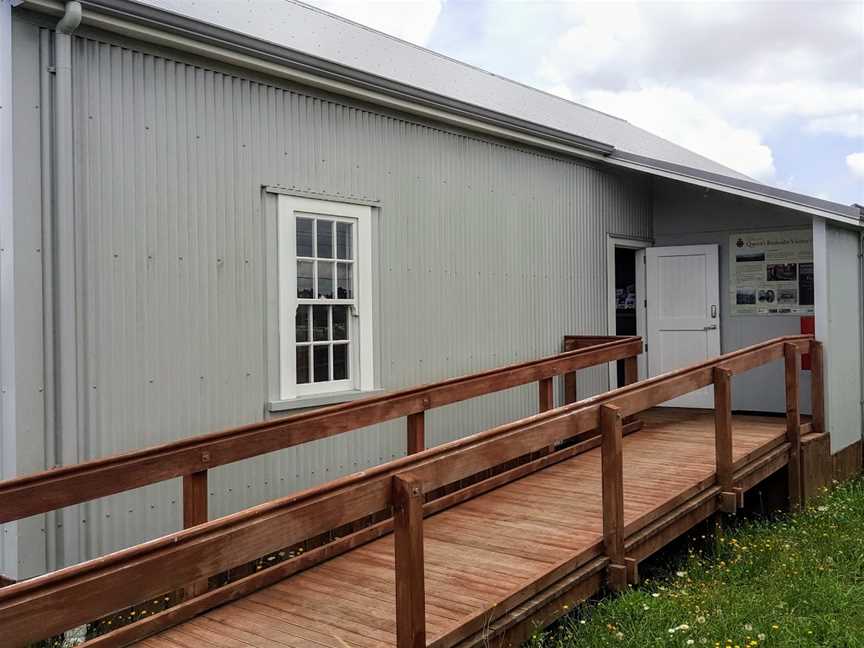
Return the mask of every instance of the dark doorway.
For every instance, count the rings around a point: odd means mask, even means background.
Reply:
[[[636,249],[631,248],[615,247],[615,304],[616,308],[615,335],[637,335],[636,306]],[[624,383],[624,362],[620,360],[617,363],[617,385],[621,387]]]

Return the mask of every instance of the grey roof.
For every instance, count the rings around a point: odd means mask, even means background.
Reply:
[[[577,136],[604,143],[633,154],[749,181],[747,176],[650,133],[623,120],[460,62],[294,0],[255,0],[223,2],[205,2],[190,0],[138,0],[143,4],[182,15],[403,84]]]
[[[836,203],[766,185],[635,126],[626,121],[493,74],[293,0],[80,0],[86,11],[93,11],[230,49],[265,61],[270,60],[325,79],[348,82],[351,86],[433,108],[534,137],[553,145],[562,144],[619,166],[702,185],[861,226],[864,216],[858,207]],[[26,7],[56,13],[57,5],[50,0],[16,0]]]
[[[780,202],[786,206],[804,208],[811,211],[823,211],[857,221],[864,219],[864,207],[857,204],[846,205],[749,180],[734,178],[655,159],[651,159],[621,151],[616,151],[609,155],[611,159],[633,163],[640,168],[670,173],[670,177],[681,180],[690,179],[704,182],[721,190],[725,188],[755,197]]]

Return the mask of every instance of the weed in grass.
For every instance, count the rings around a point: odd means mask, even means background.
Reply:
[[[710,648],[753,648],[762,647],[795,648],[864,648],[864,480],[857,480],[835,488],[799,514],[770,521],[748,521],[723,532],[711,542],[692,545],[685,556],[667,570],[664,577],[654,578],[623,594],[581,606],[549,632],[539,633],[527,644],[532,648],[557,648],[706,646]]]

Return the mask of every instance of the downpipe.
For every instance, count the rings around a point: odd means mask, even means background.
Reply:
[[[862,429],[860,431],[860,437],[864,443],[864,232],[859,232],[859,250],[858,254],[859,270],[858,303],[859,345],[859,377],[860,393],[859,404],[860,408]],[[861,208],[862,219],[864,217],[864,208]]]
[[[77,358],[78,320],[77,311],[76,242],[74,200],[73,101],[72,88],[72,35],[82,22],[82,6],[77,0],[65,3],[65,11],[54,29],[54,106],[53,137],[54,213],[52,251],[51,299],[54,305],[53,337],[55,354],[54,397],[56,448],[55,460],[63,466],[79,462],[78,366]],[[81,560],[81,527],[79,507],[70,507],[61,513],[62,525],[57,542],[60,566],[72,564]]]

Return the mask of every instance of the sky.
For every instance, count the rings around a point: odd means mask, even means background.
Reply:
[[[551,1],[533,0],[305,0],[315,6],[472,65],[617,116],[763,182],[842,203],[864,203],[864,0],[664,0]]]

